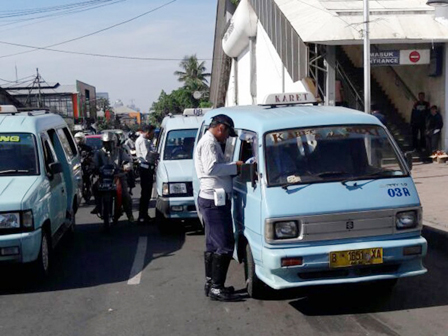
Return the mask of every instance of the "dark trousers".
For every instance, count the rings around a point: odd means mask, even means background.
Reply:
[[[235,242],[233,232],[233,223],[231,213],[231,201],[228,199],[225,206],[215,206],[214,200],[211,200],[198,197],[198,202],[199,210],[203,218],[205,226],[206,244],[206,252],[211,252],[216,254],[232,256]]]
[[[412,145],[414,149],[420,150],[424,150],[426,142],[425,141],[425,129],[426,129],[425,125],[412,125]]]
[[[140,167],[139,170],[140,174],[141,194],[139,206],[139,218],[144,218],[148,217],[149,204],[151,196],[153,184],[153,180],[154,170],[152,169],[146,169]]]
[[[439,132],[435,134],[431,134],[426,136],[426,148],[428,155],[432,155],[434,151],[438,150],[439,143],[440,139],[440,130]]]

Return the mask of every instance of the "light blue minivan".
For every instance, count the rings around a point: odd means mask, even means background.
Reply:
[[[82,173],[78,150],[66,123],[61,116],[43,111],[19,112],[13,108],[4,108],[0,105],[0,267],[8,263],[32,264],[35,277],[43,277],[47,275],[51,265],[51,257],[53,249],[65,232],[73,232],[75,225],[75,215],[81,196]]]
[[[185,113],[182,115],[171,115],[164,118],[157,141],[157,151],[159,154],[159,160],[157,164],[155,173],[156,177],[156,223],[161,232],[168,233],[172,228],[173,220],[178,220],[197,219],[197,214],[193,197],[192,179],[193,163],[192,157],[195,138],[202,119],[197,112],[193,113]]]
[[[304,286],[375,281],[390,288],[399,278],[419,275],[427,272],[421,262],[427,251],[427,241],[421,236],[422,222],[422,208],[410,171],[412,161],[405,157],[386,128],[377,118],[361,112],[341,107],[306,105],[291,105],[299,101],[307,102],[306,93],[272,95],[265,106],[243,106],[224,108],[207,113],[196,139],[196,143],[207,129],[212,117],[218,114],[225,114],[232,118],[239,136],[227,140],[224,156],[230,161],[241,160],[248,163],[241,174],[233,179],[233,213],[236,244],[234,258],[244,263],[248,292],[253,297],[262,297],[267,285],[275,290]],[[193,179],[195,201],[198,195],[199,182],[195,173]]]

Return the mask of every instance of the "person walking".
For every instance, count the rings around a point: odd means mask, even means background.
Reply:
[[[194,164],[200,183],[200,189],[198,199],[198,206],[204,222],[206,239],[206,250],[204,254],[206,283],[204,288],[206,296],[213,300],[222,301],[237,301],[241,298],[233,292],[233,287],[224,287],[230,262],[233,255],[234,246],[233,225],[231,211],[231,197],[233,189],[232,177],[240,172],[243,161],[226,162],[221,145],[225,143],[228,137],[236,137],[233,120],[226,115],[220,114],[213,117],[208,130],[202,137],[196,147]]]
[[[438,148],[439,143],[441,134],[441,130],[443,127],[443,120],[441,114],[440,114],[436,105],[432,105],[430,109],[430,114],[427,119],[426,128],[426,143],[427,155],[432,155]]]
[[[425,149],[425,138],[426,120],[429,114],[430,105],[428,101],[425,101],[425,93],[421,91],[418,95],[418,101],[414,105],[412,111],[411,117],[411,121],[412,141],[413,149],[419,151]]]
[[[382,113],[381,112],[378,106],[379,105],[373,104],[371,106],[371,114],[377,118],[383,125],[386,125],[386,118],[384,114]]]
[[[148,213],[149,204],[153,185],[154,172],[156,160],[155,150],[151,142],[154,136],[154,132],[155,128],[151,125],[143,126],[139,136],[135,142],[136,154],[140,164],[139,168],[141,189],[141,195],[139,205],[139,212],[138,223],[140,224],[149,223],[153,222]]]

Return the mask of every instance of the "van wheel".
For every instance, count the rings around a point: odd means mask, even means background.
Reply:
[[[266,285],[258,278],[255,272],[255,264],[251,250],[248,243],[246,246],[246,251],[244,261],[244,267],[246,284],[246,288],[249,296],[255,299],[261,299],[265,297],[267,289]]]
[[[32,264],[32,271],[35,276],[40,280],[45,279],[49,274],[51,262],[51,244],[48,232],[44,229],[42,229],[42,233],[40,249],[38,257]]]
[[[155,219],[157,227],[160,233],[166,235],[166,234],[170,234],[172,231],[171,223],[169,221],[163,214],[164,213],[160,212],[156,207],[155,215]]]

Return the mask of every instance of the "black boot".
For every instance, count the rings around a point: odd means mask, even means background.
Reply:
[[[206,281],[204,287],[204,292],[207,297],[209,296],[210,289],[212,285],[212,279],[213,259],[213,252],[204,252],[205,275]],[[234,293],[234,287],[232,286],[228,286],[230,287],[225,287],[224,290],[230,293]]]
[[[206,281],[204,287],[204,291],[206,296],[208,297],[212,282],[212,276],[213,252],[204,252],[205,275]]]
[[[209,296],[212,300],[221,301],[240,301],[241,297],[228,290],[224,287],[225,280],[227,275],[228,268],[231,260],[231,256],[225,255],[213,254],[212,261],[212,282],[211,287],[209,292]]]

